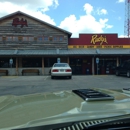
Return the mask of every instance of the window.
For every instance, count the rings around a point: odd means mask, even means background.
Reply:
[[[47,67],[52,67],[54,63],[57,63],[57,58],[45,58],[44,61],[44,66]]]
[[[43,37],[38,37],[37,41],[38,40],[40,42],[44,41],[43,40]]]
[[[53,66],[56,67],[68,67],[70,66],[66,63],[57,63]]]
[[[54,36],[54,41],[63,41],[63,36]]]
[[[34,41],[34,37],[29,37],[29,41]]]
[[[9,63],[10,58],[0,58],[0,68],[11,68],[11,65]],[[16,66],[16,59],[14,58],[12,58],[13,60],[12,68],[15,68]]]
[[[63,36],[60,36],[59,39],[61,41],[63,41]]]
[[[13,37],[12,39],[12,36],[8,36],[7,39],[7,41],[12,41]]]
[[[14,36],[13,37],[13,41],[18,41],[18,37]]]
[[[42,67],[42,58],[24,58],[22,61],[22,66],[24,67],[28,67],[26,68],[31,67]]]
[[[48,41],[48,36],[44,36],[44,41]]]
[[[23,37],[23,41],[28,41],[28,37]]]
[[[54,36],[54,41],[58,41],[59,39],[59,37],[58,36]]]

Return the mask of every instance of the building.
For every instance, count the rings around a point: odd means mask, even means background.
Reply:
[[[11,14],[4,17],[0,18],[0,75],[5,75],[7,71],[9,75],[32,75],[38,72],[40,76],[41,75],[45,75],[49,74],[49,71],[53,64],[59,60],[62,62],[68,62],[73,70],[73,74],[103,74],[115,74],[115,67],[125,60],[129,59],[130,53],[130,43],[129,38],[118,38],[118,34],[79,34],[79,38],[71,38],[72,33],[47,23],[29,15],[19,11],[16,12]]]
[[[130,43],[129,38],[118,38],[118,35],[116,34],[79,34],[79,38],[70,38],[69,40],[68,49],[73,51],[74,52],[75,52],[73,57],[69,56],[70,67],[71,65],[73,69],[74,68],[73,73],[76,74],[76,73],[81,74],[115,74],[115,68],[125,60],[128,60],[130,56]],[[97,59],[98,61],[95,60]],[[98,64],[96,63],[99,62]]]

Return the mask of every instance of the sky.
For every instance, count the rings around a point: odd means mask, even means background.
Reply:
[[[118,34],[118,37],[124,37],[125,14],[125,0],[0,0],[0,17],[2,17],[17,11],[21,11],[32,16],[42,20],[48,23],[63,29],[72,33],[72,37],[79,37],[79,34],[96,33],[114,33]]]

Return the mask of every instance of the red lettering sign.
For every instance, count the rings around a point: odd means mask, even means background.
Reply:
[[[22,17],[21,20],[18,18],[14,18],[12,23],[12,27],[13,26],[17,27],[17,25],[21,25],[21,29],[23,26],[27,26],[25,27],[29,26],[27,24],[27,20],[25,18],[25,21]]]

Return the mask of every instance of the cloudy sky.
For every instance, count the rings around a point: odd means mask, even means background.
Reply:
[[[28,14],[38,18],[44,21],[71,32],[73,34],[72,37],[78,37],[79,32],[80,33],[117,33],[119,37],[124,35],[125,7],[125,0],[0,0],[0,17],[2,17],[6,15],[17,11],[21,11]]]

